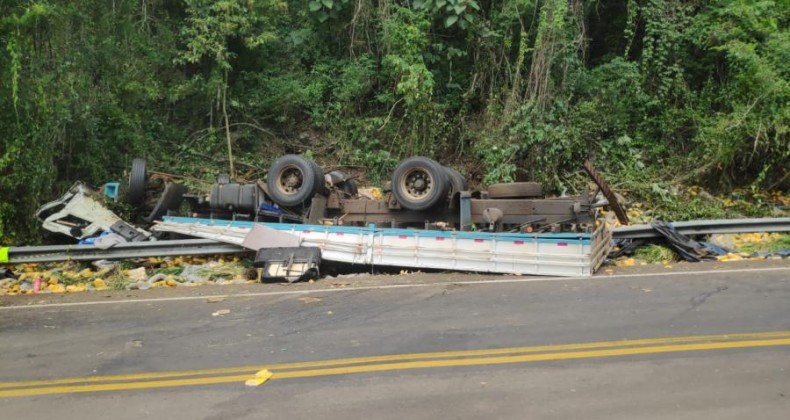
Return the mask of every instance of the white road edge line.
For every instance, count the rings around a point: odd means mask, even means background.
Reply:
[[[589,277],[538,277],[459,281],[449,281],[429,283],[401,284],[323,289],[296,290],[232,294],[176,297],[152,298],[81,302],[38,304],[7,306],[0,307],[0,311],[17,309],[59,307],[144,303],[202,300],[224,298],[238,298],[312,294],[373,290],[429,287],[459,285],[489,285],[548,281],[599,280],[652,277],[671,277],[683,275],[700,275],[705,274],[716,275],[755,272],[790,271],[790,267],[771,267],[769,268],[758,268],[723,270],[685,271],[680,271],[660,273],[648,273],[609,275],[601,275]]]

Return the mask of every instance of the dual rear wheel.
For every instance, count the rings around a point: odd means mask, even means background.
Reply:
[[[427,210],[445,202],[448,196],[452,198],[455,194],[468,189],[467,181],[459,172],[452,168],[443,166],[434,160],[425,157],[417,156],[402,161],[396,168],[393,174],[391,188],[396,200],[403,208],[416,211]]]
[[[298,206],[309,202],[315,194],[329,195],[324,172],[316,163],[299,155],[285,155],[276,160],[269,169],[267,180],[268,193],[272,200],[281,206],[290,207]],[[355,180],[349,178],[341,172],[333,171],[328,174],[331,182],[349,196],[357,196],[357,186]]]
[[[434,160],[419,155],[404,160],[396,167],[393,173],[391,186],[393,195],[400,206],[406,209],[417,211],[427,210],[447,201],[448,196],[452,199],[458,192],[468,190],[467,180],[455,169],[443,166]],[[282,206],[293,207],[307,202],[317,193],[328,194],[324,173],[317,164],[299,155],[285,155],[275,161],[269,171],[267,182],[269,194],[274,201]],[[496,184],[489,186],[488,191],[489,197],[493,199],[511,199],[541,197],[543,193],[542,185],[534,182],[520,182],[518,183]],[[346,179],[345,175],[336,171],[328,173],[333,183],[348,195],[355,196],[357,191],[356,184],[353,179]]]

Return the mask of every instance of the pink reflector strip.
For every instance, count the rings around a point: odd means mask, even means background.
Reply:
[[[524,243],[525,242],[521,240],[518,240],[514,241],[514,244],[519,245],[523,245]]]
[[[565,247],[568,246],[568,243],[563,242],[559,242],[558,244],[557,242],[557,246]]]

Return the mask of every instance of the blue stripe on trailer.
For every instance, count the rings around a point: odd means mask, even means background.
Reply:
[[[333,226],[302,224],[270,223],[259,223],[267,227],[283,231],[320,232],[358,234],[368,234],[373,233],[383,236],[401,236],[423,238],[446,238],[505,241],[517,241],[562,244],[586,244],[592,242],[592,234],[586,233],[503,233],[424,230],[389,228],[377,228],[372,225],[367,227]],[[228,227],[251,228],[257,222],[166,216],[162,219],[168,222]]]

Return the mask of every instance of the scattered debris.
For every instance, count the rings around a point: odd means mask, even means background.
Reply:
[[[629,259],[619,260],[615,262],[615,265],[619,267],[630,267],[635,265],[635,259],[633,258],[627,258]]]
[[[229,314],[231,313],[230,309],[221,309],[212,313],[212,316],[216,317],[220,316],[224,316]]]
[[[249,379],[245,382],[245,385],[250,386],[258,386],[264,383],[274,375],[268,369],[264,369],[257,372],[253,378]]]
[[[101,203],[101,196],[81,182],[77,182],[60,198],[44,205],[37,210],[36,216],[42,223],[42,227],[52,232],[59,233],[79,239],[85,239],[103,232],[109,232],[115,235],[114,239],[108,241],[104,246],[110,247],[112,242],[133,242],[146,240],[152,235],[146,231],[128,224]]]
[[[128,270],[127,269],[125,273],[127,277],[133,281],[140,282],[145,281],[147,278],[146,272],[144,267],[139,267],[139,268]]]
[[[718,256],[728,253],[728,251],[713,244],[695,241],[677,231],[671,224],[661,221],[654,221],[651,225],[654,229],[664,236],[670,246],[677,252],[679,256],[687,261],[696,262],[703,260],[707,260],[714,259]]]
[[[91,292],[109,290],[146,290],[152,288],[188,287],[202,285],[242,284],[256,282],[257,271],[249,269],[253,261],[236,258],[226,260],[221,257],[210,261],[211,258],[183,257],[162,257],[111,264],[91,264],[75,262],[53,263],[31,263],[12,266],[0,276],[0,295],[34,294],[39,293]],[[141,265],[135,268],[127,268],[132,263]],[[36,279],[40,279],[38,290],[36,290]]]

